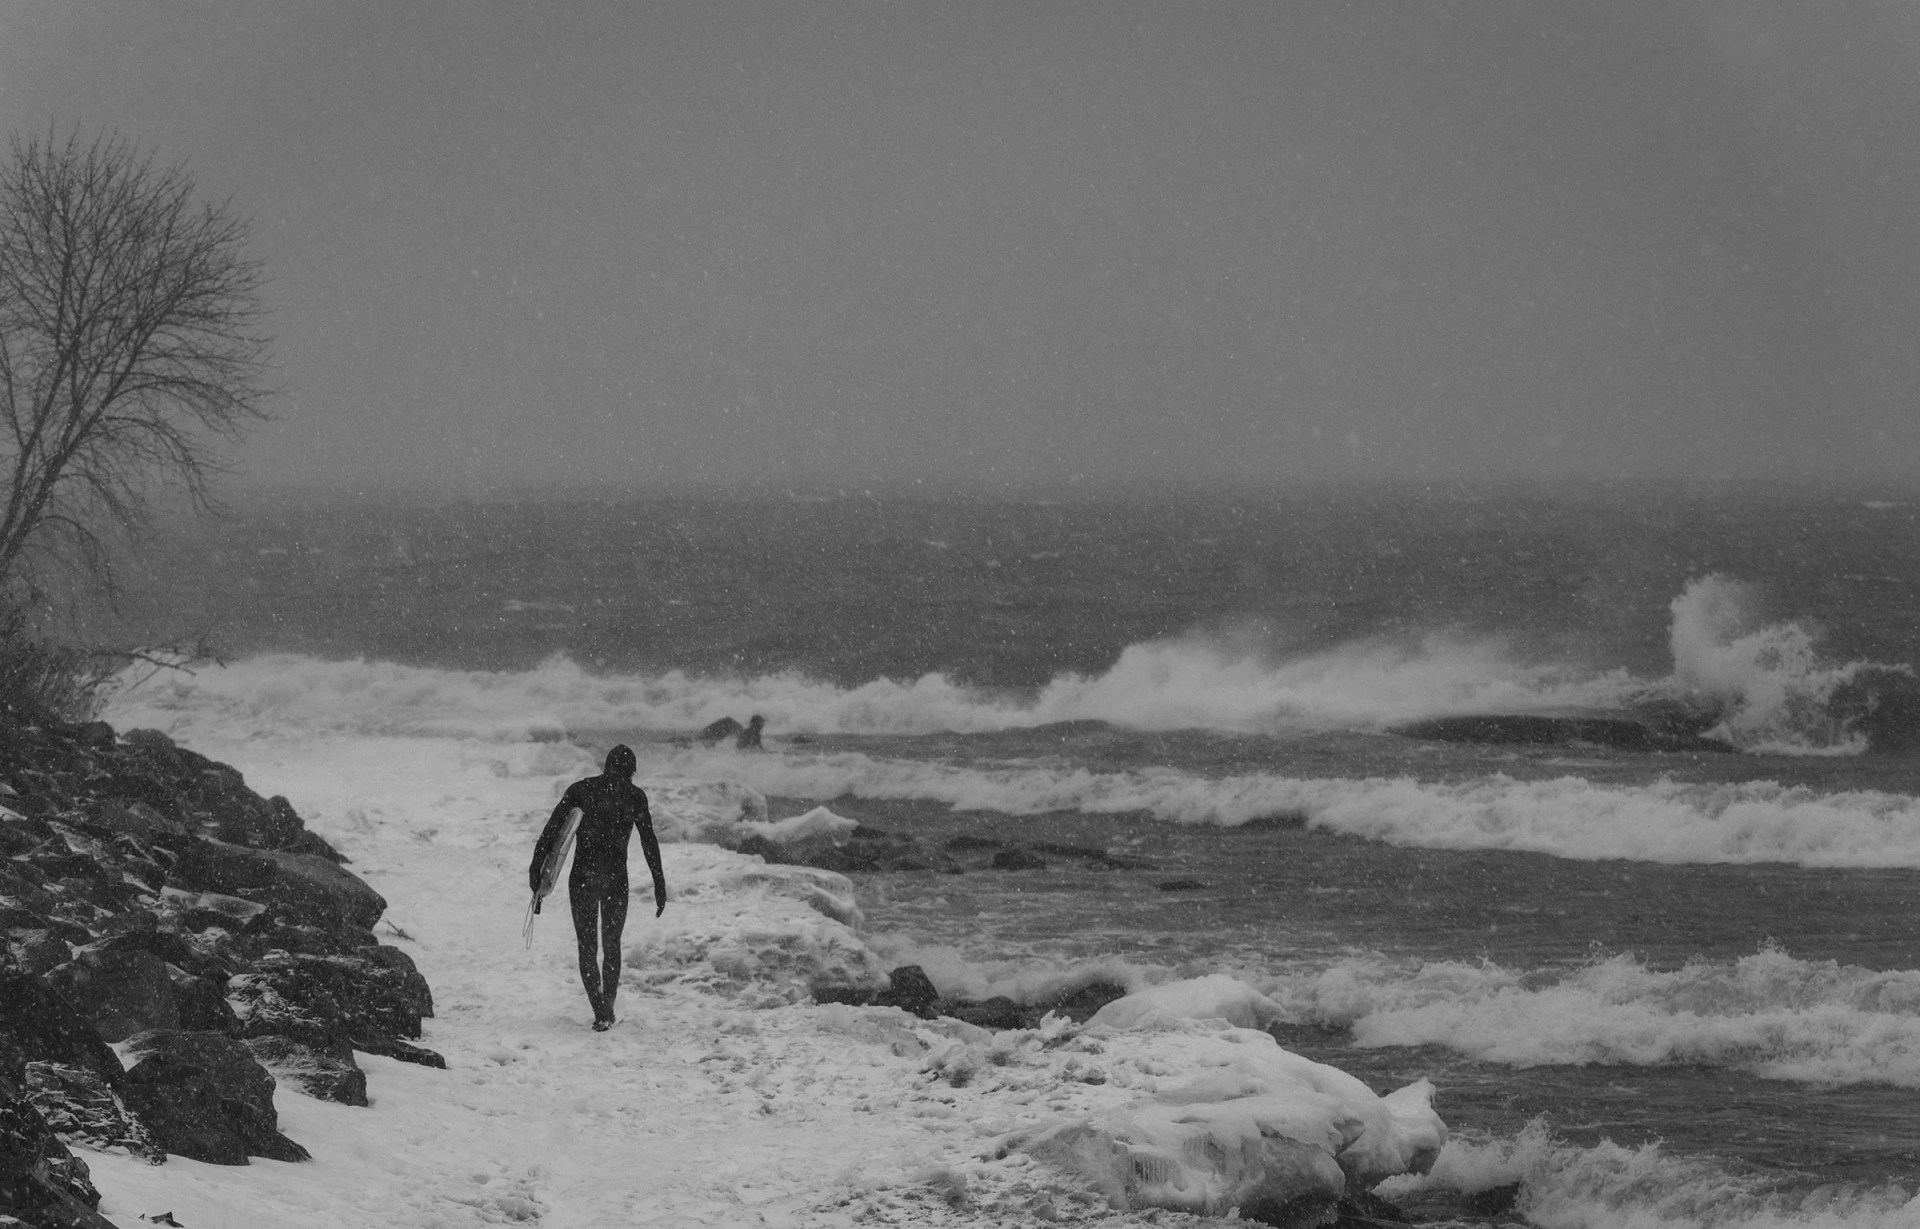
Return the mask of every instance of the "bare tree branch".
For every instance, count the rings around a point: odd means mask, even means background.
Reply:
[[[104,134],[90,141],[49,136],[12,142],[10,162],[0,169],[0,596],[39,588],[40,580],[55,575],[94,581],[111,598],[115,590],[112,541],[141,534],[149,518],[148,494],[170,485],[200,508],[211,507],[211,478],[225,468],[218,447],[267,417],[269,341],[260,330],[262,266],[246,252],[251,227],[225,204],[197,204],[185,168],[160,166],[120,138]]]

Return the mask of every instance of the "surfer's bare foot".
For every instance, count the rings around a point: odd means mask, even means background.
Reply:
[[[613,1021],[609,1018],[602,1017],[595,1020],[592,1025],[593,1031],[607,1031],[610,1027]]]

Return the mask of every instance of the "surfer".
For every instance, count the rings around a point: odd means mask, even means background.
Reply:
[[[728,715],[711,723],[700,731],[697,737],[703,744],[711,746],[728,737],[734,737],[737,750],[763,750],[761,738],[766,718],[756,713],[745,727]]]
[[[664,910],[666,891],[660,852],[645,793],[632,782],[638,764],[633,750],[618,744],[607,753],[602,774],[576,781],[566,789],[537,842],[529,872],[530,884],[537,894],[545,861],[558,850],[570,811],[581,811],[568,885],[570,904],[577,938],[581,978],[594,1011],[594,1030],[603,1032],[615,1022],[614,1010],[621,965],[621,940],[628,904],[627,854],[630,832],[637,829],[653,881],[657,918]]]

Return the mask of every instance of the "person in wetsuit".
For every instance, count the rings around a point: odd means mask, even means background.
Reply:
[[[626,745],[617,745],[608,752],[601,775],[576,781],[566,789],[536,844],[529,871],[530,885],[537,889],[540,867],[564,829],[566,815],[576,807],[582,811],[568,881],[569,898],[576,933],[581,977],[594,1012],[594,1031],[604,1031],[613,1024],[621,962],[621,938],[628,906],[627,854],[630,832],[637,829],[653,881],[657,918],[664,910],[666,891],[660,852],[645,793],[631,780],[638,766],[634,752]]]

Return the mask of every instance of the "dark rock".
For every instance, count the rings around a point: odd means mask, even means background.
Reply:
[[[144,801],[125,802],[117,798],[108,801],[94,810],[89,819],[94,826],[111,834],[126,835],[142,842],[165,838],[185,838],[189,833],[184,823],[166,816]]]
[[[167,968],[173,991],[179,1027],[191,1031],[214,1031],[233,1036],[240,1031],[240,1020],[225,996],[225,978],[216,979],[190,973],[169,963]]]
[[[74,740],[84,746],[96,749],[104,749],[111,748],[117,740],[117,734],[109,723],[102,721],[89,721],[72,726],[70,732]]]
[[[0,1087],[0,1214],[12,1214],[17,1223],[42,1229],[116,1229],[95,1211],[101,1197],[91,1183],[87,1166],[64,1145],[30,1102]]]
[[[938,1014],[949,1016],[980,1027],[997,1031],[1035,1027],[1040,1013],[1019,1004],[1006,996],[997,996],[981,1001],[942,1001]]]
[[[7,957],[21,970],[37,977],[71,959],[71,948],[49,929],[19,929],[11,932],[6,945]]]
[[[920,965],[899,966],[889,972],[889,986],[871,999],[872,1005],[897,1007],[923,1018],[933,1018],[935,1005],[939,1002],[939,993]]]
[[[391,1058],[401,1061],[437,1069],[445,1069],[447,1064],[443,1056],[430,1049],[390,1037],[365,1038],[355,1042],[353,1048],[365,1053]]]
[[[118,1150],[146,1159],[151,1165],[165,1162],[166,1154],[145,1125],[135,1118],[115,1091],[92,1072],[61,1064],[38,1062],[28,1064],[25,1073],[25,1096],[64,1143],[104,1152]]]
[[[310,1159],[306,1150],[279,1132],[273,1103],[274,1079],[243,1045],[218,1033],[161,1030],[139,1033],[127,1041],[137,1060],[127,1073],[121,1095],[167,1152],[214,1164],[247,1165],[250,1155],[291,1162]]]
[[[321,1048],[346,1043],[365,1050],[370,1039],[386,1037],[419,1038],[422,1017],[431,1010],[430,994],[423,1005],[417,972],[387,967],[362,957],[305,955],[277,952],[264,956],[250,973],[236,975],[227,990],[241,1017],[239,1034],[246,1038],[278,1034]]]
[[[46,973],[45,982],[71,1003],[78,1005],[96,1032],[107,1042],[118,1042],[133,1034],[150,1029],[173,1029],[181,1025],[168,963],[148,950],[129,948],[101,950],[84,948],[69,962]]]
[[[369,930],[384,911],[387,902],[368,885],[332,861],[318,855],[250,848],[204,837],[187,843],[173,869],[173,878],[179,886],[268,902],[290,919],[326,928],[346,925]]]
[[[0,970],[0,1077],[22,1071],[28,1061],[50,1061],[88,1070],[110,1086],[119,1087],[125,1072],[117,1055],[74,1008],[37,977]]]
[[[177,750],[177,744],[169,735],[162,731],[154,729],[141,728],[124,732],[121,737],[127,745],[147,752],[171,757]]]
[[[196,931],[218,925],[238,934],[269,913],[265,905],[244,898],[216,892],[192,892],[169,887],[162,890],[162,901],[176,911],[189,928]]]
[[[1044,859],[1024,847],[1016,847],[995,852],[990,864],[994,869],[1015,871],[1030,870],[1044,870],[1048,867]]]
[[[308,1045],[283,1036],[264,1036],[247,1039],[244,1043],[257,1060],[279,1080],[286,1081],[310,1097],[363,1108],[368,1105],[365,1073],[354,1060],[352,1049],[344,1044],[324,1047]]]
[[[1037,1004],[1042,1014],[1052,1011],[1083,1022],[1109,1003],[1125,996],[1127,992],[1124,987],[1111,983],[1095,981],[1069,991],[1062,992]]]
[[[359,947],[355,953],[398,976],[396,991],[404,997],[414,1011],[423,1018],[431,1018],[434,1014],[432,992],[429,984],[409,955],[403,950],[383,944]]]

